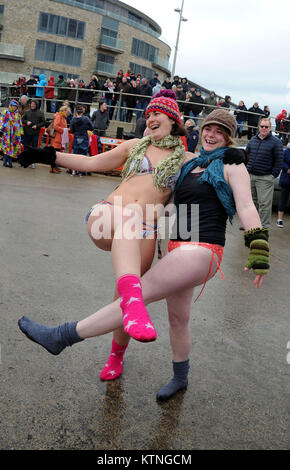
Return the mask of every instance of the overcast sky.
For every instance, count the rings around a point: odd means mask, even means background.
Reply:
[[[290,110],[290,0],[205,0],[184,0],[183,18],[187,18],[188,22],[182,22],[175,73],[181,76],[185,76],[222,96],[229,94],[236,104],[242,99],[248,108],[257,100],[262,110],[265,104],[270,105],[271,115],[276,115],[283,109]],[[172,48],[171,63],[173,63],[179,16],[173,9],[181,7],[182,0],[123,0],[129,5],[133,6],[149,16],[162,27],[162,35]]]

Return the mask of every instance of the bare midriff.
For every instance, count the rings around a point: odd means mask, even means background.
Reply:
[[[160,216],[164,207],[168,201],[171,195],[171,188],[159,191],[154,185],[152,173],[145,175],[136,175],[131,177],[127,180],[122,181],[119,187],[105,199],[115,205],[120,205],[124,207],[130,205],[136,205],[136,211],[142,213],[143,219],[150,223],[155,223]]]

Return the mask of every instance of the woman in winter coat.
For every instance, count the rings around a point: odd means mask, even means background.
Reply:
[[[276,132],[279,132],[279,138],[282,138],[283,136],[282,132],[284,131],[284,121],[287,117],[287,112],[284,108],[276,117],[275,121],[276,123]]]
[[[284,213],[288,200],[290,192],[290,145],[289,143],[284,151],[284,157],[281,175],[280,174],[279,186],[281,187],[281,191],[278,209],[278,215],[277,226],[281,228],[284,227],[283,223],[283,219]]]
[[[52,112],[51,109],[52,100],[54,99],[54,78],[55,77],[51,76],[48,81],[47,86],[45,89],[45,97],[47,101],[46,102],[46,109],[48,113]]]
[[[51,141],[51,145],[58,151],[62,151],[65,145],[64,142],[64,134],[66,134],[67,124],[67,116],[71,114],[71,109],[67,106],[62,106],[59,111],[55,113],[54,118],[54,123],[55,137]],[[62,171],[57,167],[52,165],[50,172],[53,173],[59,173]]]

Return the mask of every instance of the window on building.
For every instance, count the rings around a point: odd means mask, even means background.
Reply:
[[[3,15],[4,13],[4,5],[2,4],[0,4],[0,14]]]
[[[53,43],[48,41],[36,40],[35,55],[35,59],[37,60],[53,62],[77,67],[81,66],[82,53],[82,49],[65,45]]]
[[[116,39],[118,35],[119,34],[115,31],[109,30],[111,29],[103,28],[102,26],[101,31],[102,36],[105,36]]]
[[[129,11],[128,14],[128,18],[133,21],[137,23],[142,23],[142,18]]]
[[[81,21],[51,14],[40,12],[39,19],[38,27],[38,31],[41,32],[69,37],[75,39],[83,40],[85,33],[85,23]]]
[[[103,16],[102,23],[102,28],[106,28],[110,30],[118,32],[119,28],[119,22],[115,20],[105,16]]]
[[[132,43],[131,54],[137,56],[137,57],[141,57],[152,62],[153,62],[158,55],[158,48],[155,47],[147,43],[142,41],[135,38],[133,38]]]
[[[132,62],[130,62],[129,65],[129,67],[136,76],[140,73],[142,77],[144,77],[148,79],[148,80],[152,78],[153,77],[155,72],[154,70],[140,65]]]
[[[113,65],[114,63],[114,57],[112,56],[100,53],[98,55],[98,62],[101,62]]]

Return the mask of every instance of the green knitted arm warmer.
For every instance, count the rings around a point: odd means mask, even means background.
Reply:
[[[247,262],[245,266],[249,269],[253,269],[253,270],[256,275],[264,275],[268,273],[269,269],[269,242],[268,244],[269,233],[267,229],[261,228],[257,228],[244,233],[245,245],[250,248],[249,256]]]

